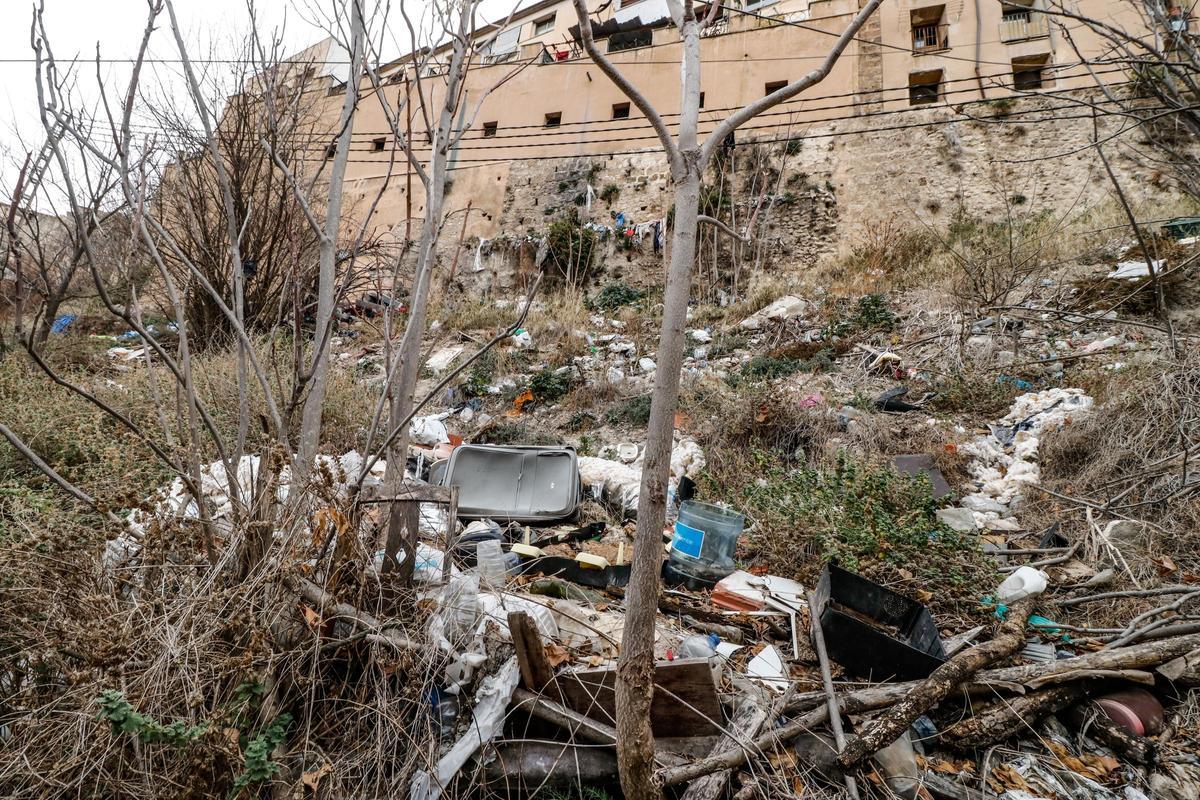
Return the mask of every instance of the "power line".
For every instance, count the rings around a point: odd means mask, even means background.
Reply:
[[[823,133],[804,133],[781,138],[759,139],[751,140],[753,144],[775,143],[871,134],[945,125],[946,120],[929,121]],[[638,150],[626,150],[595,153],[540,154],[533,158],[512,157],[508,158],[453,158],[455,164],[495,164],[534,160],[603,158],[608,156],[642,154],[654,148],[645,148]],[[1031,119],[1013,120],[1013,117],[1041,113],[1051,109],[1029,109],[1022,111],[1009,112],[1004,119],[993,120],[993,124],[1035,124],[1043,122],[1093,118],[1091,112],[1071,115],[1052,115]],[[378,159],[348,158],[349,163],[368,164],[382,166],[386,163]],[[777,130],[779,126],[750,126],[741,130]],[[301,158],[295,160],[304,163],[322,163],[326,158]],[[852,120],[857,117],[835,117],[818,122],[832,122]],[[405,159],[397,157],[395,164],[401,168],[406,164]],[[1170,110],[1165,107],[1147,107],[1149,111]],[[303,149],[298,152],[317,152],[312,149]],[[526,145],[523,147],[541,147],[544,145]],[[469,167],[449,167],[449,169],[463,169]],[[629,141],[629,137],[617,141]]]
[[[585,133],[590,131],[559,131],[561,127],[600,126],[592,132],[608,134],[623,131],[652,131],[649,123],[643,119],[639,124],[613,126],[608,123],[624,120],[595,120],[565,123],[549,128],[543,125],[505,126],[503,132],[487,137],[480,128],[477,135],[464,136],[463,140],[472,142],[517,139],[555,139],[578,132]],[[858,119],[923,111],[960,105],[986,104],[992,100],[982,98],[953,103],[948,101],[896,109],[867,111],[847,117]],[[767,111],[755,118],[787,116],[862,107],[877,103],[894,101],[880,98],[864,102],[852,102],[832,105]],[[848,92],[811,98],[803,98],[786,101],[779,106],[808,103],[820,99],[838,99],[856,96],[860,93]],[[176,140],[187,143],[183,133],[160,127],[145,125],[136,125],[139,132],[176,134]],[[358,131],[352,135],[357,140],[385,138],[393,135],[392,130],[382,131]],[[330,135],[323,133],[301,132],[294,135],[302,140],[325,143]],[[1056,98],[1064,94],[1080,91],[1070,87],[1039,92],[1036,96]],[[943,97],[975,93],[979,90],[973,86],[941,92]],[[908,91],[910,87],[906,86],[868,90],[867,94],[877,94]],[[941,85],[964,83],[974,84],[976,79],[971,77],[944,81]],[[678,122],[670,119],[681,115],[675,113],[661,115],[668,127],[678,126]],[[702,109],[701,114],[714,114],[721,111],[738,109],[739,107]],[[1118,68],[1095,71],[1098,76],[1125,72]],[[541,132],[535,133],[513,134],[508,131],[535,129]],[[188,129],[199,138],[203,138],[203,130]],[[623,137],[615,141],[633,138],[658,138],[655,134],[642,137]],[[546,142],[546,146],[577,143],[573,142]],[[493,144],[487,149],[514,146]],[[485,149],[481,147],[459,147],[455,149]],[[428,148],[428,143],[421,145],[417,142],[417,149]],[[1113,86],[1125,86],[1127,82],[1109,84]],[[1111,104],[1111,100],[1100,100],[1099,104]],[[1060,76],[1064,79],[1076,76]]]
[[[659,139],[647,123],[634,126],[625,126],[594,131],[569,131],[561,133],[548,131],[538,134],[486,137],[479,136],[465,137],[468,142],[490,142],[486,144],[454,147],[454,152],[479,150],[520,149],[538,147],[547,148]],[[964,106],[983,105],[991,101],[984,99],[976,99],[958,103],[945,102],[847,115],[838,115],[799,120],[794,122],[743,126],[741,131],[779,128],[783,125],[806,125],[893,116]],[[754,120],[821,111],[833,111],[859,107],[861,104],[850,103],[818,108],[765,113],[755,116]],[[624,130],[633,130],[647,132],[638,136],[624,135],[617,138],[599,139],[595,138],[564,140],[558,138],[575,133],[590,133],[607,134]],[[321,143],[317,147],[303,146],[296,148],[298,152],[316,152],[325,150],[325,136],[302,134],[298,137],[301,145]],[[150,134],[164,134],[175,144],[197,144],[172,131],[151,129]],[[393,147],[380,150],[369,148],[352,148],[351,152],[376,152],[386,156],[392,152],[403,153],[402,149]],[[1068,102],[1029,111],[1049,112],[1075,107],[1075,103]],[[1075,91],[1071,88],[1041,93],[1037,96],[1057,99],[1063,94]],[[414,153],[428,153],[431,149],[429,144],[414,143]],[[489,144],[498,139],[521,139],[527,141],[517,144]],[[944,93],[946,95],[973,93],[975,88],[967,88]],[[716,126],[720,120],[702,119],[699,124]],[[1114,104],[1115,100],[1101,99],[1094,104],[1101,106]],[[667,126],[677,126],[679,122],[667,122]],[[368,159],[380,164],[383,159]],[[543,141],[549,137],[556,141]]]

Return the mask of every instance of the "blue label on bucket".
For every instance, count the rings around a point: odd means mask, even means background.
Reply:
[[[699,559],[704,538],[704,531],[694,528],[676,520],[673,541],[673,549],[685,555]]]

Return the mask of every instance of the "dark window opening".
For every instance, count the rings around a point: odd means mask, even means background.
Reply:
[[[374,152],[381,152],[385,149],[386,139],[381,137],[374,139],[372,143]]]
[[[545,114],[544,127],[558,127],[561,123],[562,116],[561,112],[554,112]]]
[[[764,95],[769,95],[787,86],[789,82],[785,81],[773,81],[765,83],[764,91]]]
[[[615,103],[612,107],[612,119],[628,119],[630,115],[630,102],[624,102],[622,103]]]
[[[914,73],[909,74],[909,105],[920,105],[934,103],[940,101],[940,92],[942,77],[942,70]]]
[[[705,92],[699,92],[699,108],[703,109],[705,106]]]
[[[1045,70],[1049,62],[1049,55],[1036,56],[1014,59],[1012,63],[1013,85],[1015,90],[1024,91],[1031,91],[1043,88],[1047,85]]]
[[[498,126],[498,122],[495,121],[491,122],[485,122],[482,127],[483,131],[483,138],[491,138],[497,136]]]
[[[325,153],[326,159],[331,159],[335,157],[337,148],[336,142],[327,146]]]
[[[652,30],[648,28],[613,33],[608,39],[607,50],[609,53],[648,46],[652,45]]]

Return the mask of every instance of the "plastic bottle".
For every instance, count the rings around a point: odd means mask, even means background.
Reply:
[[[675,650],[678,658],[710,658],[718,654],[716,648],[721,639],[715,634],[695,635],[686,637]]]
[[[482,582],[494,587],[501,587],[505,585],[508,568],[506,557],[498,540],[485,540],[478,543],[476,552],[477,568]]]

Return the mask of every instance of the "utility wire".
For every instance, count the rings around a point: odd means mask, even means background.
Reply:
[[[467,129],[479,131],[473,135],[463,135],[462,141],[494,141],[512,139],[556,139],[576,133],[611,133],[623,131],[651,131],[648,122],[624,125],[609,125],[627,120],[593,120],[574,123],[563,123],[549,128],[543,125],[507,126],[491,136],[484,135],[482,129]],[[1007,98],[973,99],[957,102],[946,101],[894,109],[883,109],[815,120],[798,120],[797,123],[822,122],[867,118],[990,103],[998,99],[1019,99],[1030,95],[1016,95]],[[802,108],[789,108],[764,112],[754,119],[867,107],[876,103],[893,102],[902,98],[880,99]],[[140,134],[170,134],[179,142],[193,143],[186,136],[194,133],[197,145],[204,133],[197,129],[181,130],[147,125],[131,125]],[[353,137],[360,142],[392,137],[393,131],[356,131]],[[320,142],[323,149],[330,134],[305,131],[287,135],[312,142]],[[1035,96],[1056,99],[1062,95],[1081,91],[1076,88],[1063,88],[1038,92]],[[965,88],[943,91],[942,98],[977,93],[978,88],[972,85]],[[872,92],[908,92],[909,86],[879,89]],[[655,134],[638,137],[625,136],[614,141],[658,138]],[[1097,76],[1125,72],[1120,69],[1096,71]],[[975,77],[943,82],[975,84]],[[779,105],[803,104],[820,98],[810,98],[802,101],[787,101]],[[574,128],[583,125],[600,127],[581,130],[559,130],[569,126]],[[831,99],[853,96],[855,92],[825,96]],[[701,114],[715,114],[726,109],[701,109]],[[678,126],[678,121],[663,120],[668,127]],[[509,133],[516,130],[537,130],[537,133]],[[418,140],[414,149],[428,149],[428,143],[421,145]],[[1130,81],[1108,84],[1114,87],[1129,85]],[[1112,104],[1111,99],[1097,100],[1098,105]],[[574,142],[547,142],[546,147]],[[488,147],[511,147],[515,145],[494,145]],[[720,120],[708,119],[701,122],[715,122]],[[458,149],[479,149],[483,148],[459,147]],[[678,113],[664,116],[679,117]]]

